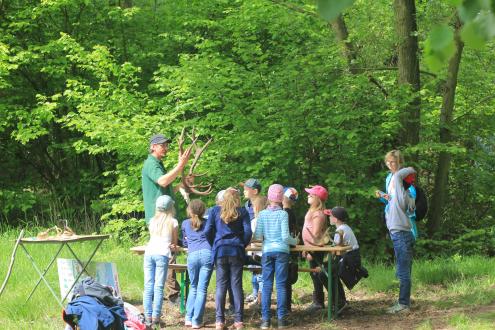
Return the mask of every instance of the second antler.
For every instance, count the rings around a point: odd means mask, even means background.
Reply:
[[[191,135],[188,135],[192,142],[192,151],[194,154],[194,158],[186,176],[185,167],[182,171],[181,176],[181,183],[180,185],[184,192],[187,196],[184,196],[188,203],[189,198],[189,194],[203,195],[207,195],[211,193],[213,189],[212,183],[203,184],[205,183],[194,184],[196,178],[204,175],[207,173],[198,174],[194,173],[194,171],[202,154],[211,142],[212,141],[211,137],[201,148],[197,144],[198,136],[197,138],[195,134],[195,129],[193,128]],[[182,155],[184,152],[185,132],[185,128],[183,128],[178,142],[179,148],[179,155]]]

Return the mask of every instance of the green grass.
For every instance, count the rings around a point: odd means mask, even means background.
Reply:
[[[477,256],[467,257],[456,256],[452,258],[436,259],[432,261],[416,260],[413,267],[413,300],[418,304],[430,304],[436,308],[448,308],[454,306],[481,306],[495,302],[495,259]],[[61,318],[61,309],[43,283],[39,287],[30,301],[24,302],[38,277],[23,251],[19,249],[11,278],[0,300],[0,329],[59,329],[64,327]],[[127,247],[118,246],[113,241],[109,240],[104,242],[94,260],[116,262],[124,300],[141,305],[143,280],[142,257],[130,253]],[[392,265],[378,264],[365,264],[369,271],[371,277],[360,282],[355,290],[366,294],[385,293],[394,298],[398,295],[398,283],[394,277],[395,270]],[[13,231],[0,234],[0,250],[4,251],[0,257],[0,281],[4,280],[17,233]],[[493,324],[495,314],[473,316],[459,315],[449,320],[451,325],[459,329],[472,329],[464,327],[475,323],[482,329],[488,324]],[[294,301],[296,305],[309,302],[312,290],[312,284],[309,274],[300,272],[298,281],[294,287]],[[56,245],[28,245],[28,248],[42,270],[56,250]],[[88,246],[94,246],[95,242],[85,242],[73,245],[77,253],[83,260],[89,256]],[[55,263],[46,276],[59,295],[58,277]],[[243,282],[246,295],[251,291],[251,273],[244,272]],[[433,325],[428,321],[423,321],[416,329],[430,329]],[[209,289],[210,294],[215,290],[215,274],[213,274]],[[65,250],[60,257],[71,258],[71,254]],[[180,256],[178,262],[185,263],[185,256]]]
[[[448,258],[439,258],[432,260],[415,260],[413,266],[413,288],[412,296],[427,298],[439,308],[449,308],[453,306],[467,306],[488,304],[495,301],[495,259],[479,256],[471,256],[467,257],[456,256]],[[370,292],[398,292],[398,282],[395,278],[395,271],[393,267],[382,264],[366,265],[370,273],[370,277],[366,280],[359,283],[357,288]],[[434,299],[438,292],[442,292],[442,299]]]
[[[449,321],[449,325],[459,330],[491,330],[495,328],[495,311],[490,313],[485,313],[474,316],[474,317],[463,314],[456,315],[452,317]]]

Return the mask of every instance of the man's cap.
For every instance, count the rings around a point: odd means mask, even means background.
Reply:
[[[248,180],[243,183],[241,183],[241,186],[247,187],[253,189],[257,189],[259,193],[260,192],[262,187],[260,182],[257,179],[253,178],[249,178]]]
[[[158,197],[156,201],[156,208],[161,210],[166,211],[173,207],[175,203],[173,199],[170,196],[166,195],[162,195]]]
[[[316,185],[310,188],[305,188],[305,191],[309,194],[314,195],[320,198],[320,200],[325,201],[328,197],[328,192],[325,187],[318,185]]]
[[[333,216],[341,221],[343,221],[344,222],[348,220],[348,214],[344,207],[337,206],[331,209],[326,209],[325,208],[324,213],[329,216]]]
[[[288,198],[292,201],[297,201],[298,197],[298,192],[295,188],[291,187],[285,187],[284,190],[284,196]]]
[[[154,134],[150,139],[150,145],[160,144],[165,143],[169,143],[173,141],[171,139],[166,137],[162,134]]]

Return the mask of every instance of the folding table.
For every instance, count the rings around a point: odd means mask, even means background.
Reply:
[[[66,299],[81,276],[85,272],[87,273],[86,269],[104,240],[109,238],[111,235],[72,235],[74,236],[62,237],[49,237],[45,239],[39,239],[35,237],[21,239],[19,244],[22,248],[31,262],[34,268],[40,277],[26,300],[26,302],[30,300],[38,286],[43,281],[61,307],[64,308],[63,304]],[[65,245],[82,268],[81,272],[78,273],[72,285],[65,296],[60,301],[60,299],[45,277],[50,268],[61,252]],[[42,272],[29,252],[26,247],[29,244],[33,245],[48,244],[54,244],[59,246],[55,254],[43,272]],[[72,248],[70,244],[84,242],[86,241],[97,241],[97,244],[94,248],[88,260],[84,264],[79,258]]]

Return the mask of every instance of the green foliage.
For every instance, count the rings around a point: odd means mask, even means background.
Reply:
[[[444,256],[461,255],[495,255],[495,227],[490,227],[470,231],[460,236],[445,240],[435,239],[418,239],[416,246],[416,252],[418,256],[429,258],[440,255]]]
[[[448,61],[455,51],[454,40],[454,34],[451,28],[446,25],[434,27],[430,33],[427,40],[425,42],[425,46],[424,55],[426,64],[431,68],[437,71],[443,67]]]
[[[138,220],[134,218],[128,219],[116,219],[108,221],[102,229],[102,233],[111,234],[113,238],[120,244],[127,247],[143,244],[147,241],[147,235],[148,233],[146,224],[144,220]]]
[[[300,220],[307,209],[302,188],[319,183],[329,187],[329,207],[339,204],[348,207],[352,225],[367,256],[378,259],[387,256],[386,230],[381,219],[382,206],[373,197],[374,189],[383,189],[386,170],[381,157],[398,144],[399,116],[417,95],[397,82],[397,60],[393,10],[384,2],[346,1],[318,2],[318,8],[334,16],[342,11],[357,55],[353,61],[360,73],[350,75],[347,61],[326,22],[315,15],[313,2],[291,2],[298,10],[265,1],[181,1],[163,2],[135,1],[127,9],[114,3],[68,0],[21,2],[0,12],[0,155],[2,164],[0,200],[3,217],[9,225],[32,223],[45,227],[62,216],[84,232],[93,232],[102,224],[124,242],[140,237],[143,212],[140,171],[147,153],[149,136],[159,131],[175,138],[183,127],[195,127],[202,140],[214,138],[198,166],[217,191],[253,176],[260,178],[265,188],[274,181],[296,187],[302,195],[295,207]],[[418,155],[421,185],[431,196],[438,153],[447,151],[452,157],[448,202],[442,230],[435,239],[455,239],[473,228],[480,229],[493,221],[495,200],[493,196],[495,108],[492,64],[495,58],[490,41],[481,51],[465,50],[456,93],[456,116],[450,128],[454,138],[448,145],[438,140],[443,68],[452,51],[452,30],[444,24],[453,15],[453,6],[465,6],[465,2],[430,1],[418,3],[418,34],[427,62],[442,64],[438,78],[426,73],[421,76],[421,143],[405,148],[406,156]],[[491,253],[488,243],[477,250],[462,239],[456,251]],[[177,146],[173,143],[165,161],[166,169],[176,165]],[[464,16],[475,22],[478,18],[468,5]],[[213,195],[203,199],[212,205]],[[425,223],[418,224],[424,234]]]
[[[347,8],[351,6],[354,2],[354,0],[317,0],[317,6],[319,14],[327,21],[331,21],[335,19]]]

